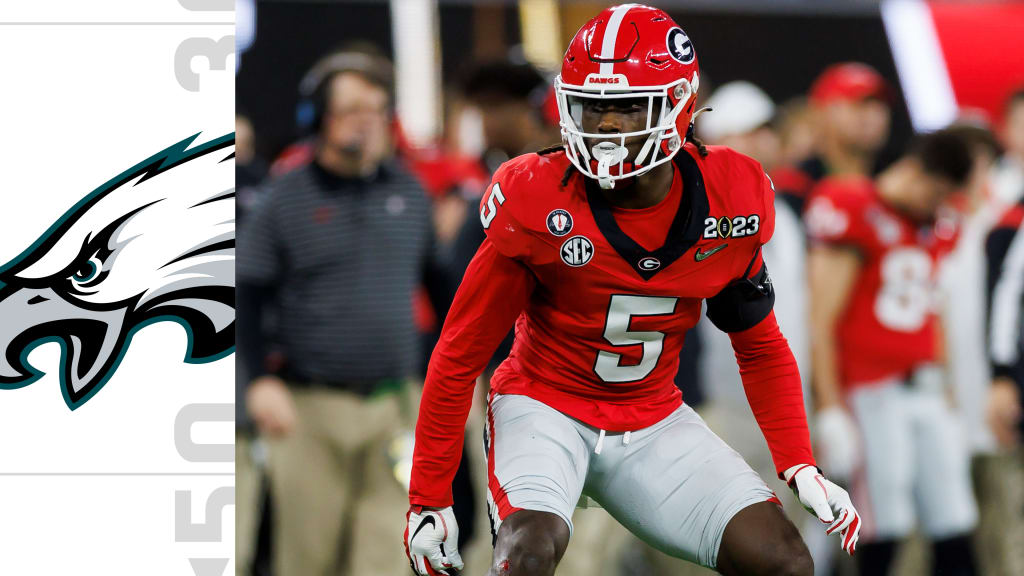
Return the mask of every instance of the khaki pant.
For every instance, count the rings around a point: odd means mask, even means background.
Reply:
[[[236,537],[236,576],[250,576],[257,542],[259,521],[262,512],[261,497],[262,471],[252,457],[253,439],[248,432],[236,432],[236,503],[235,507]]]
[[[389,442],[400,432],[408,428],[408,418],[403,416],[403,396],[396,393],[369,398],[332,390],[293,388],[297,417],[297,428],[286,437],[271,439],[269,443],[269,472],[274,510],[274,576],[405,575],[410,569],[401,544],[408,502],[407,492],[394,476],[388,455]]]
[[[996,576],[1024,575],[1024,452],[1019,449],[1016,453],[978,456],[973,462],[975,485],[979,501],[980,519],[976,535],[977,557],[982,574]]]

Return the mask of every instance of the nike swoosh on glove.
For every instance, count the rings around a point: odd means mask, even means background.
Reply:
[[[858,541],[862,523],[859,515],[853,505],[847,492],[842,488],[826,479],[817,467],[810,465],[797,465],[786,470],[783,475],[787,483],[794,491],[802,505],[822,522],[829,525],[825,534],[840,533],[842,549],[852,556]]]
[[[412,506],[407,514],[407,525],[404,536],[405,551],[414,573],[418,576],[455,576],[465,567],[457,548],[459,530],[451,506],[438,510],[427,510],[417,506]]]

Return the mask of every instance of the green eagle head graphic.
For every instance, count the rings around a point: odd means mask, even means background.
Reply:
[[[44,375],[26,361],[30,351],[44,342],[57,342],[61,345],[60,376],[63,398],[72,411],[87,401],[111,378],[127,351],[134,333],[150,323],[173,320],[184,327],[189,337],[184,362],[195,363],[210,362],[230,354],[234,347],[234,254],[235,244],[234,133],[191,147],[199,133],[177,143],[130,168],[84,197],[16,258],[0,267],[0,390],[26,387]]]

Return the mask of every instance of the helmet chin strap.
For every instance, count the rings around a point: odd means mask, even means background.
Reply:
[[[691,119],[691,124],[694,124],[700,115],[706,112],[712,112],[713,108],[705,106],[701,108],[694,113]]]
[[[611,176],[610,169],[613,164],[618,164],[625,158],[628,153],[628,149],[621,145],[608,142],[603,142],[593,146],[591,150],[592,156],[597,162],[597,179],[602,189],[612,189],[615,185],[615,181]]]
[[[602,189],[613,189],[615,185],[615,181],[610,177],[609,170],[611,163],[607,155],[598,162],[597,170],[598,182]]]

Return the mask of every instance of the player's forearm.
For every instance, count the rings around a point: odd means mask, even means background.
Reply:
[[[767,442],[777,470],[780,474],[789,467],[799,464],[815,464],[810,443],[799,371],[794,357],[772,313],[759,324],[747,330],[730,334],[748,401]]]
[[[451,486],[461,455],[465,425],[471,408],[476,379],[483,370],[498,344],[508,331],[508,323],[476,313],[472,304],[476,300],[467,293],[458,296],[432,355],[424,385],[416,428],[416,438],[410,487],[410,504],[415,505],[439,507],[452,505]]]
[[[410,484],[410,504],[415,505],[437,507],[452,505],[451,483],[458,465],[463,446],[465,424],[471,407],[475,379],[457,380],[444,376],[441,370],[435,369],[433,360],[424,386],[421,405],[430,409],[420,411],[416,426],[412,476]]]
[[[858,254],[851,249],[840,246],[818,245],[811,249],[808,260],[811,299],[810,307],[812,344],[811,348],[812,364],[812,387],[816,409],[820,410],[840,404],[841,400],[839,367],[837,357],[837,326],[840,318],[847,305],[860,266]]]
[[[426,506],[451,506],[451,483],[456,471],[462,449],[465,425],[471,408],[476,377],[482,372],[501,337],[482,333],[488,325],[486,318],[476,319],[476,315],[468,313],[464,295],[457,298],[430,361],[421,399],[415,434],[416,438],[410,487],[410,504]],[[493,347],[486,344],[493,341]]]
[[[489,241],[485,241],[469,266],[453,303],[430,361],[418,417],[410,491],[410,504],[425,506],[447,506],[452,503],[451,483],[457,469],[462,448],[465,425],[471,406],[475,381],[529,300],[535,281],[531,272],[519,263],[499,254]]]
[[[821,410],[839,405],[841,401],[838,367],[836,359],[836,342],[833,330],[830,323],[828,326],[812,330],[812,386],[814,405],[817,410]]]

